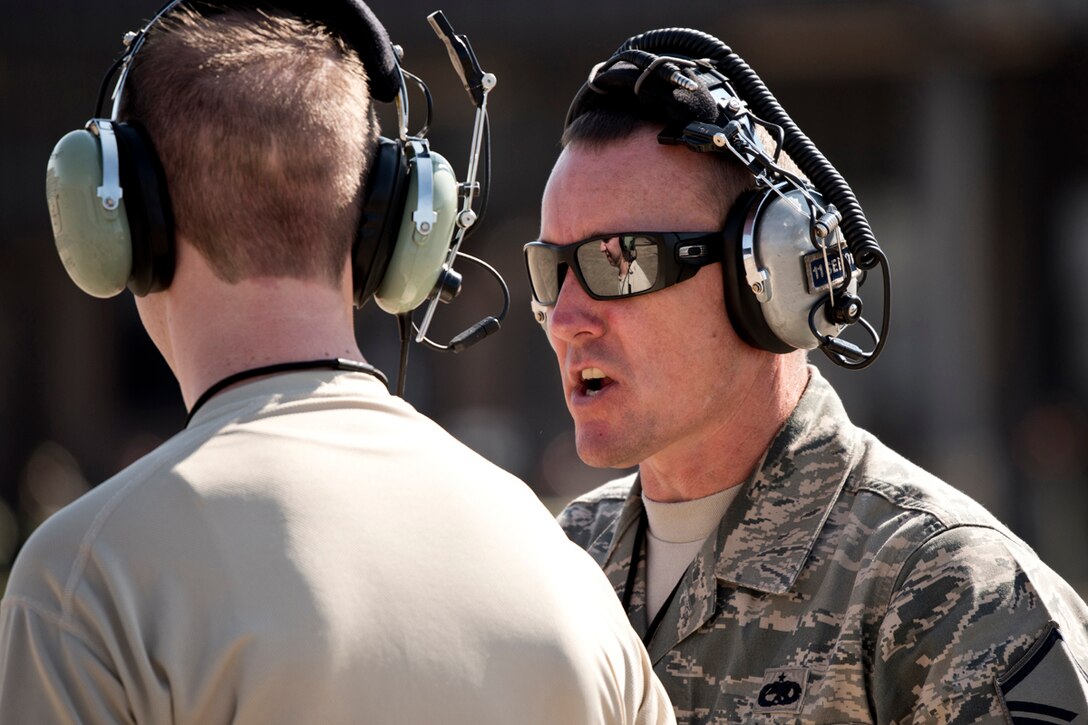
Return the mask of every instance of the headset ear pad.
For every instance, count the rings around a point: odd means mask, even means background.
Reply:
[[[787,353],[797,349],[783,341],[771,330],[759,301],[747,283],[743,259],[741,240],[746,224],[755,225],[755,238],[753,251],[759,260],[759,219],[750,219],[758,210],[766,194],[774,192],[761,190],[750,190],[741,194],[731,208],[727,217],[724,234],[726,247],[723,251],[723,283],[726,309],[735,331],[744,342],[756,348],[776,353]]]
[[[399,234],[399,227],[407,196],[408,178],[408,166],[402,141],[381,137],[370,166],[361,217],[352,256],[354,300],[356,307],[362,307],[371,297],[381,282]]]
[[[115,123],[120,161],[120,180],[125,193],[127,215],[132,241],[132,270],[127,285],[134,295],[141,296],[166,289],[172,280],[175,260],[174,220],[164,172],[151,140],[142,126],[135,123]]]

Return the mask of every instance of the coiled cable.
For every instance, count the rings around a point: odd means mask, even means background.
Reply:
[[[617,51],[617,55],[635,50],[659,54],[676,54],[693,58],[707,58],[715,63],[732,82],[743,99],[749,104],[756,116],[784,130],[783,148],[829,202],[835,206],[843,216],[842,229],[848,245],[859,267],[869,270],[887,261],[853,191],[842,176],[793,121],[754,70],[722,41],[704,32],[686,28],[665,28],[646,32],[628,39]]]

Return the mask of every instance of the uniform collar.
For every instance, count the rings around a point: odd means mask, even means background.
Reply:
[[[811,368],[810,383],[790,418],[776,437],[752,479],[745,486],[735,507],[727,513],[718,530],[716,574],[720,580],[771,594],[783,594],[791,590],[823,528],[853,466],[856,434],[837,395],[815,368]]]

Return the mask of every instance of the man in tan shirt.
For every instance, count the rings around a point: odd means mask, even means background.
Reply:
[[[389,87],[390,46],[368,54],[351,34],[287,12],[233,9],[204,16],[180,8],[150,29],[128,73],[121,115],[132,125],[98,128],[103,149],[116,134],[122,163],[132,159],[135,132],[154,142],[173,212],[163,215],[174,242],[145,279],[129,278],[143,324],[176,376],[191,417],[187,426],[165,444],[52,517],[32,536],[18,557],[0,611],[0,722],[7,723],[627,723],[672,723],[673,715],[645,652],[597,566],[567,538],[525,485],[477,456],[385,388],[377,371],[366,364],[353,336],[353,245],[377,131],[369,100]],[[137,198],[153,190],[122,167],[123,201],[135,236]],[[377,41],[389,42],[364,5],[346,1],[338,13],[356,13]],[[110,198],[110,160],[104,156],[101,201]]]

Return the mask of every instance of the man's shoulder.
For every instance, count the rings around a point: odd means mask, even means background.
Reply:
[[[163,453],[161,448],[153,451],[104,482],[94,487],[52,514],[35,529],[22,547],[14,563],[5,593],[6,599],[16,598],[31,602],[44,611],[54,611],[60,616],[72,594],[73,583],[80,577],[103,529],[111,526],[124,531],[127,524],[115,522],[117,510],[149,475],[148,471],[162,466]]]
[[[618,519],[632,491],[637,475],[633,473],[626,476],[612,480],[572,500],[558,516],[559,523],[570,539],[584,549],[588,549],[593,542]]]
[[[576,506],[594,507],[611,502],[618,502],[623,503],[629,496],[636,480],[637,474],[632,473],[622,477],[611,480],[573,499],[567,506],[568,508]]]
[[[848,486],[858,493],[875,495],[894,508],[932,522],[935,527],[945,529],[961,526],[980,526],[997,530],[1003,534],[1015,538],[1001,522],[979,502],[955,486],[920,467],[886,446],[870,434],[863,434],[863,451],[858,464],[854,469]]]

